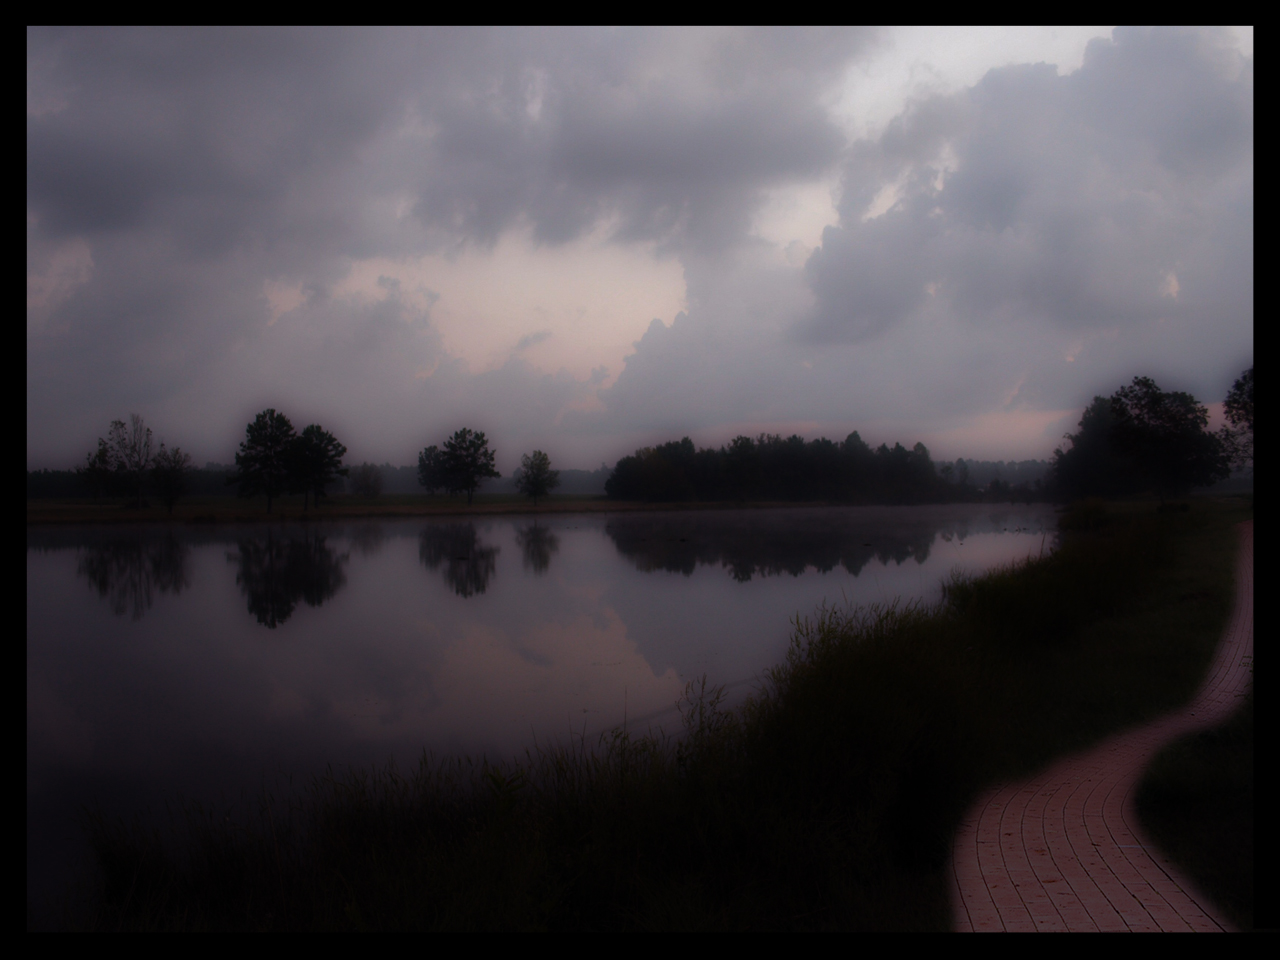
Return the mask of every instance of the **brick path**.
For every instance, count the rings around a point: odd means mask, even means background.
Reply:
[[[1241,523],[1235,609],[1206,681],[1189,707],[1137,729],[1113,736],[1088,752],[1061,760],[1032,779],[996,788],[971,807],[954,843],[952,863],[953,915],[957,931],[1227,931],[1232,926],[1143,835],[1134,808],[1134,794],[1143,770],[1160,747],[1194,730],[1224,722],[1248,690],[1253,653],[1253,523]]]

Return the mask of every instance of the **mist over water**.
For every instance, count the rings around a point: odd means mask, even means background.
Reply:
[[[217,805],[306,781],[331,765],[413,764],[423,751],[508,759],[539,743],[596,736],[625,721],[632,730],[681,728],[676,703],[687,681],[704,674],[739,698],[786,653],[792,618],[830,604],[938,599],[941,582],[957,567],[974,573],[1052,548],[1054,517],[1048,506],[951,505],[924,507],[816,508],[172,529],[142,527],[29,529],[27,549],[27,755],[29,896],[40,897],[64,884],[81,856],[78,811],[90,802],[113,814],[156,811],[179,796]]]

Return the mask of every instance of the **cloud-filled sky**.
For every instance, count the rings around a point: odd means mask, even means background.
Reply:
[[[648,444],[688,435],[703,446],[762,431],[928,445],[935,458],[1047,458],[1088,401],[1140,375],[1217,403],[1253,356],[1253,29],[1092,28],[954,30],[275,30],[29,29],[27,35],[27,468],[74,466],[117,419],[139,412],[161,438],[203,461],[230,462],[252,415],[268,406],[334,431],[354,459],[404,464],[463,425],[487,432],[505,474],[536,447],[562,467],[593,467]]]

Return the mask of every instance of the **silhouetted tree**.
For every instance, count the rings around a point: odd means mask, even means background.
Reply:
[[[293,488],[304,493],[304,511],[306,511],[309,497],[313,496],[316,503],[324,496],[326,486],[347,475],[349,470],[341,465],[347,450],[331,433],[315,424],[306,427],[295,439],[290,463],[293,479]]]
[[[1229,453],[1220,437],[1207,430],[1208,412],[1190,393],[1160,390],[1152,379],[1139,377],[1129,386],[1120,389],[1111,399],[1115,422],[1112,428],[1114,441],[1122,452],[1127,452],[1134,458],[1146,483],[1162,495],[1179,493],[1193,486],[1207,486],[1229,476]]]
[[[152,470],[152,478],[157,494],[165,504],[171,516],[176,499],[186,492],[190,472],[193,468],[191,457],[176,447],[169,451],[162,442],[159,450],[154,459]]]
[[[1225,431],[1224,438],[1230,443],[1233,462],[1238,466],[1242,466],[1253,460],[1253,368],[1249,367],[1234,383],[1226,398],[1224,405],[1224,413],[1231,426],[1230,430]]]
[[[654,501],[676,501],[690,499],[694,491],[688,474],[694,463],[695,451],[692,441],[687,436],[680,441],[673,441],[656,448],[642,448],[632,457],[622,459],[618,464],[613,475],[606,484],[606,494],[622,499],[640,499]]]
[[[759,453],[752,438],[742,435],[733,439],[724,453],[724,474],[726,493],[729,498],[742,500],[754,497],[758,490],[760,475]]]
[[[1096,396],[1083,413],[1077,433],[1064,435],[1072,444],[1068,449],[1057,448],[1052,459],[1050,477],[1053,488],[1064,498],[1125,495],[1135,491],[1137,471],[1129,456],[1120,454],[1113,442],[1112,432],[1115,419],[1110,399]]]
[[[112,422],[109,437],[116,467],[127,477],[136,502],[140,507],[142,500],[142,488],[146,472],[152,461],[152,431],[147,428],[139,415],[131,414],[129,426],[118,420]]]
[[[441,489],[448,490],[449,486],[445,458],[443,453],[435,444],[426,448],[419,454],[418,463],[418,483],[426,489],[426,493],[430,495]]]
[[[856,501],[866,501],[875,498],[877,484],[875,455],[867,443],[863,441],[858,432],[854,431],[847,436],[841,447],[841,483],[847,497]]]
[[[99,500],[113,490],[119,477],[120,472],[112,449],[105,439],[99,438],[96,452],[89,453],[83,466],[76,468],[77,475],[95,500]]]
[[[485,478],[498,478],[502,475],[494,468],[495,453],[489,450],[484,433],[464,428],[458,431],[445,443],[443,452],[447,488],[450,493],[466,492],[468,506],[472,503],[473,495]]]
[[[382,476],[381,471],[376,465],[365,462],[356,467],[351,475],[352,492],[358,496],[372,498],[380,495],[382,487]]]
[[[1055,451],[1051,475],[1052,483],[1067,496],[1100,496],[1132,494],[1150,489],[1164,496],[1195,486],[1207,486],[1229,475],[1229,451],[1220,436],[1207,431],[1208,411],[1186,392],[1162,392],[1152,379],[1139,377],[1107,399],[1097,396],[1085,411],[1077,434],[1068,434],[1072,449]]]
[[[246,428],[246,438],[235,457],[238,473],[226,481],[238,485],[239,496],[248,498],[263,492],[267,498],[267,512],[271,512],[273,499],[288,490],[291,474],[291,464],[295,434],[293,427],[285,415],[270,408],[260,413]]]
[[[535,507],[539,497],[548,495],[552,489],[559,485],[559,472],[551,469],[549,456],[540,450],[536,450],[531,454],[522,455],[521,466],[514,477],[517,490],[524,495],[533,499]]]

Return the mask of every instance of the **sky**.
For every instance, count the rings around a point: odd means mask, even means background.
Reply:
[[[1214,411],[1253,356],[1253,28],[1089,28],[952,29],[27,29],[27,469],[74,467],[117,420],[139,413],[160,439],[204,462],[230,463],[253,415],[273,406],[300,428],[318,422],[348,447],[348,461],[407,463],[463,426],[485,432],[504,475],[536,447],[561,468],[596,468],[644,446],[688,436],[703,447],[762,432],[926,445],[936,459],[1047,459],[1090,401],[1142,376],[1194,395]]]

